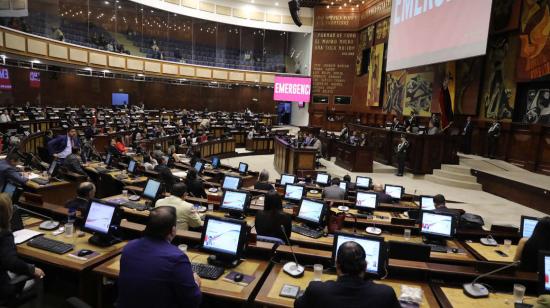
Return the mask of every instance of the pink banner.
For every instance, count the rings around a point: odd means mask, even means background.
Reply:
[[[274,99],[276,101],[306,102],[310,102],[311,86],[311,77],[297,77],[275,76]]]

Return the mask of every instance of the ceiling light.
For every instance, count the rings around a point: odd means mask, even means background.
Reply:
[[[277,2],[275,2],[275,6],[278,6],[280,4]]]
[[[146,75],[139,73],[136,75],[139,77],[143,77]]]
[[[36,59],[34,59],[30,62],[38,64],[42,62],[41,61]]]

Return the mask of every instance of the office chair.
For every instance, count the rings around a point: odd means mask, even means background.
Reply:
[[[71,297],[67,299],[66,300],[67,307],[72,308],[92,308],[92,306],[91,306],[80,299],[76,297]]]
[[[286,244],[282,239],[274,237],[269,236],[257,235],[256,239],[259,241],[271,243],[280,245],[284,245]]]
[[[16,275],[9,280],[8,284],[14,287],[25,285],[27,281],[33,281],[34,283],[30,288],[26,289],[24,288],[16,294],[13,298],[6,301],[0,302],[0,308],[12,308],[19,307],[24,304],[29,303],[33,301],[32,307],[38,308],[42,307],[43,295],[43,288],[42,279],[35,279],[32,277],[24,275]]]

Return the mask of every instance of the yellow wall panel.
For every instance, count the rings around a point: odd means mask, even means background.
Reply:
[[[144,62],[142,60],[138,60],[130,58],[128,58],[127,61],[127,68],[129,69],[142,71],[144,66]]]
[[[231,16],[232,11],[233,10],[229,7],[218,5],[216,5],[216,13],[222,15]]]
[[[163,64],[162,67],[162,72],[165,74],[177,75],[178,73],[178,66],[176,65],[167,64]]]
[[[229,79],[235,81],[244,81],[245,79],[245,74],[243,72],[239,72],[231,71],[229,74]]]
[[[85,50],[74,48],[70,48],[69,53],[69,59],[74,61],[83,62],[88,62],[88,54]]]
[[[197,8],[198,1],[196,0],[182,0],[181,3],[181,5],[192,8]]]
[[[25,51],[26,48],[25,39],[23,36],[16,35],[9,33],[5,33],[5,46],[8,48],[17,50],[21,51]]]
[[[267,14],[267,19],[266,17],[267,22],[276,23],[281,23],[281,15],[269,14]]]
[[[179,69],[179,73],[180,75],[189,76],[195,76],[195,69],[194,67],[186,66],[180,66]]]
[[[91,64],[101,65],[106,66],[107,64],[107,58],[105,54],[90,52],[89,57],[90,58],[89,61]]]
[[[213,75],[212,77],[216,79],[221,79],[225,80],[228,79],[228,73],[227,71],[219,70],[213,70]]]
[[[47,43],[45,42],[33,39],[28,39],[27,42],[28,46],[27,47],[28,52],[41,55],[47,56]]]
[[[109,66],[119,68],[125,68],[126,66],[126,62],[124,57],[121,57],[109,55],[108,57],[109,65]]]
[[[161,63],[157,62],[155,62],[145,61],[145,71],[157,73],[161,73]]]
[[[54,44],[49,44],[49,56],[52,57],[63,59],[68,59],[68,48],[65,46]]]
[[[264,83],[274,83],[275,74],[262,74],[261,77],[261,82]]]
[[[210,69],[201,68],[197,68],[196,71],[196,75],[197,77],[206,78],[212,78],[212,70]]]
[[[200,10],[209,12],[214,13],[215,11],[215,5],[211,3],[201,2],[199,2],[199,8]]]

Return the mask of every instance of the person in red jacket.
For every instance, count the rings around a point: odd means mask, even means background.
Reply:
[[[126,147],[121,137],[119,136],[117,137],[116,138],[116,142],[115,147],[121,154],[125,154],[127,151]]]

